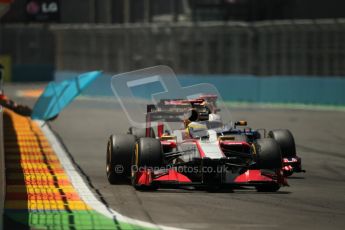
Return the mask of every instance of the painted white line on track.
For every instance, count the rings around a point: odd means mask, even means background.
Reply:
[[[163,229],[170,230],[176,230],[182,228],[177,228],[165,226],[157,225],[150,223],[138,220],[124,216],[116,211],[112,209],[106,207],[105,204],[98,200],[94,194],[91,190],[87,185],[72,162],[65,149],[49,127],[49,125],[45,124],[44,121],[36,121],[39,126],[47,138],[51,145],[55,153],[59,159],[72,184],[84,202],[96,211],[111,219],[115,219],[120,222],[124,222],[129,224],[138,225],[142,227]]]

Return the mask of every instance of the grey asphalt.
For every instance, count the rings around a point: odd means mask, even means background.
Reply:
[[[276,193],[259,193],[251,189],[243,190],[212,192],[190,190],[160,190],[153,192],[144,192],[136,191],[131,185],[110,185],[107,181],[105,173],[105,159],[107,138],[111,134],[120,134],[126,132],[129,125],[125,115],[116,103],[96,100],[79,100],[74,102],[51,124],[53,129],[58,133],[74,160],[85,174],[86,178],[103,201],[112,208],[124,215],[157,224],[192,229],[344,229],[345,223],[345,134],[345,112],[280,109],[238,108],[231,109],[233,120],[243,119],[248,121],[251,127],[272,129],[277,128],[288,128],[293,132],[297,146],[298,155],[302,157],[304,167],[308,173],[296,174],[288,181],[291,187],[285,187]],[[11,94],[21,86],[10,86]],[[23,100],[17,99],[26,103],[32,104],[32,100]]]

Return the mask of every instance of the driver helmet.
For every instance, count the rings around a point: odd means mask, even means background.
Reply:
[[[186,130],[189,135],[189,136],[193,137],[195,135],[193,134],[200,133],[206,131],[208,130],[206,129],[208,129],[206,124],[201,122],[190,122],[187,127],[187,130]]]
[[[210,115],[209,113],[209,121],[211,122],[215,121],[213,122],[222,122],[220,115],[218,114],[211,113]]]

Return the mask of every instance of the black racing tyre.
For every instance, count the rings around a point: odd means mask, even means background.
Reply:
[[[129,134],[133,135],[138,139],[145,137],[146,137],[146,129],[133,127],[130,127],[128,131],[128,135]],[[150,131],[150,137],[155,138],[155,134],[153,129],[151,126]]]
[[[130,177],[131,167],[132,156],[135,149],[135,137],[132,135],[111,135],[108,141],[107,149],[106,164],[106,170],[107,176],[109,183],[113,184],[122,183],[126,181]]]
[[[140,138],[137,142],[136,146],[135,151],[132,158],[132,185],[137,189],[143,190],[148,189],[156,189],[156,187],[154,186],[146,187],[148,186],[137,186],[136,183],[136,179],[137,173],[133,170],[142,170],[145,168],[157,168],[162,166],[163,164],[163,152],[161,144],[159,140],[153,138],[149,138],[145,137],[144,138]]]
[[[138,160],[136,165],[139,167],[158,167],[162,166],[163,159],[162,148],[160,140],[158,140],[154,138],[150,138],[144,137],[145,138],[140,138],[137,143],[138,145]]]
[[[277,183],[273,183],[271,184],[264,184],[255,186],[257,191],[260,192],[277,192],[280,188],[281,186]]]
[[[280,147],[276,141],[270,138],[266,138],[262,139],[259,139],[252,145],[252,149],[254,157],[256,161],[256,167],[260,169],[281,169],[282,167],[282,159]]]
[[[278,130],[273,130],[268,133],[268,137],[273,138],[279,144],[282,154],[283,157],[292,157],[296,156],[296,150],[294,138],[292,134],[289,130],[285,129],[276,129]]]

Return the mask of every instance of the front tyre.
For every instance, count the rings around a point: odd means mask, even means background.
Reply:
[[[145,137],[139,139],[136,144],[135,150],[132,159],[132,172],[131,176],[132,184],[136,189],[143,190],[150,190],[157,189],[157,187],[152,185],[148,186],[144,185],[139,185],[137,176],[141,174],[139,173],[148,169],[153,170],[162,166],[163,164],[163,154],[162,147],[160,141],[154,138],[149,138]],[[136,169],[136,171],[133,170]]]
[[[260,169],[281,169],[282,167],[282,157],[280,148],[278,144],[275,140],[269,138],[265,138],[263,139],[259,139],[253,144],[252,149],[253,154],[256,161],[256,167]]]
[[[259,139],[253,144],[252,148],[254,156],[254,159],[256,159],[256,167],[259,169],[267,169],[273,171],[280,170],[282,167],[282,157],[280,148],[278,143],[274,139],[268,138]],[[275,192],[279,190],[281,186],[278,182],[272,181],[272,183],[266,183],[260,184],[255,186],[258,192]]]

